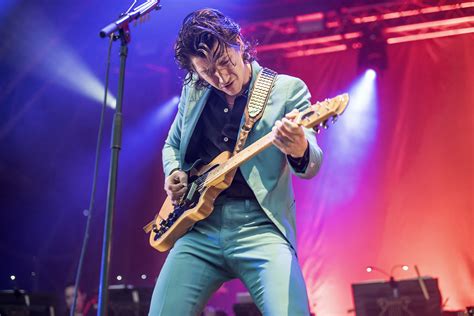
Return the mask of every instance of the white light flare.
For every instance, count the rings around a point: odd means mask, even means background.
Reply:
[[[12,50],[12,54],[15,58],[24,60],[27,65],[22,71],[31,71],[34,75],[59,85],[76,92],[92,100],[102,104],[104,97],[104,85],[91,70],[91,68],[84,62],[84,58],[75,50],[71,49],[64,39],[61,38],[61,33],[55,26],[51,24],[50,19],[40,9],[30,9],[23,12],[23,18],[11,26],[16,29],[18,34],[23,34],[22,38],[15,38],[16,47]],[[111,108],[115,108],[116,98],[109,92],[107,96],[107,106]],[[62,103],[67,104],[75,101],[64,99]],[[106,44],[104,41],[104,53],[106,50]],[[31,49],[36,46],[39,49]],[[34,32],[31,31],[34,26]],[[105,53],[103,59],[106,59]]]
[[[332,130],[328,134],[329,143],[333,146],[327,155],[332,166],[337,172],[331,176],[331,185],[338,188],[327,197],[327,203],[331,203],[335,206],[341,203],[353,200],[358,191],[358,187],[363,184],[364,178],[362,166],[367,165],[367,160],[371,155],[377,134],[377,125],[378,119],[377,115],[376,88],[376,73],[372,70],[368,70],[359,77],[348,90],[350,98],[348,107],[341,118],[336,122],[337,126]]]
[[[364,153],[368,153],[367,147],[372,143],[376,135],[377,121],[376,86],[376,72],[372,69],[368,69],[354,84],[349,90],[350,102],[346,112],[337,129],[333,134],[337,134],[337,147],[347,156],[351,157],[352,160],[363,157]]]
[[[163,122],[169,121],[171,117],[177,108],[177,106],[179,102],[179,96],[175,96],[170,99],[162,104],[158,105],[155,112],[152,116],[153,120],[152,125],[160,124]]]
[[[105,86],[92,72],[84,62],[72,51],[64,46],[52,51],[52,56],[45,61],[45,65],[49,74],[55,77],[55,83],[72,90],[91,99],[100,103],[103,103],[104,93]],[[108,91],[107,98],[107,106],[113,109],[116,107],[116,98]]]

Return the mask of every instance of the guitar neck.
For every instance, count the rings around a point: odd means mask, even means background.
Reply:
[[[272,132],[270,132],[232,157],[224,163],[210,172],[206,180],[206,183],[211,183],[217,179],[225,175],[233,170],[237,168],[241,165],[254,157],[264,150],[272,145]]]
[[[342,94],[335,97],[309,106],[301,112],[298,115],[293,121],[297,124],[306,128],[316,128],[319,132],[319,127],[327,128],[328,120],[332,117],[334,122],[337,116],[343,113],[349,101],[349,94]],[[257,155],[264,150],[272,145],[272,132],[269,133],[230,158],[230,159],[210,171],[207,176],[204,185],[208,185],[213,183],[230,172],[236,169],[241,165]]]

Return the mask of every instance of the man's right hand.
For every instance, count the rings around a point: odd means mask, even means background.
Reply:
[[[164,188],[167,194],[170,198],[173,205],[177,205],[180,201],[183,196],[187,191],[188,177],[187,173],[181,170],[176,170],[166,178]]]

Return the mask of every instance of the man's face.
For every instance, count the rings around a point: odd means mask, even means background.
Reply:
[[[65,298],[66,304],[69,309],[71,308],[73,304],[74,294],[74,288],[73,286],[69,286],[65,288]],[[85,294],[83,293],[79,290],[77,299],[76,304],[76,310],[82,311],[83,307],[85,298]]]
[[[240,46],[235,46],[227,47],[222,55],[215,59],[211,59],[193,56],[190,59],[195,70],[200,77],[212,86],[230,96],[235,96],[239,94],[250,79],[250,65],[245,63],[242,56],[242,52]],[[217,45],[214,45],[213,52],[217,49]]]

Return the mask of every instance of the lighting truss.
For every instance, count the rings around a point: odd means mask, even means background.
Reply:
[[[284,56],[290,58],[329,53],[351,49],[360,49],[365,30],[375,27],[381,29],[387,44],[391,44],[464,34],[474,33],[474,1],[412,1],[393,2],[346,8],[341,8],[337,11],[319,12],[313,12],[308,14],[248,24],[243,26],[243,34],[257,40],[259,44],[257,50],[259,54]]]

